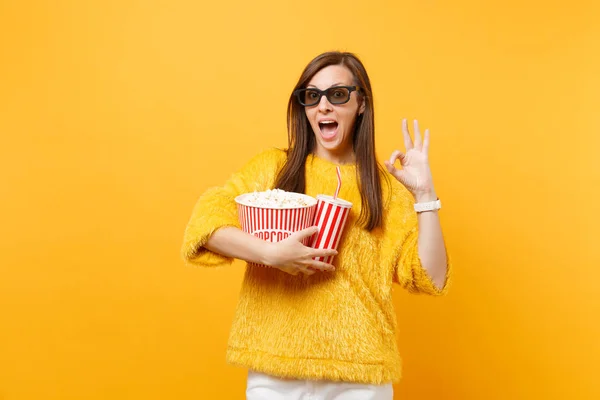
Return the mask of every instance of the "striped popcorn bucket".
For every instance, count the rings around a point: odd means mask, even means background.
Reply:
[[[235,199],[238,209],[238,217],[243,231],[269,242],[277,242],[287,238],[294,232],[302,230],[313,226],[317,201],[313,198],[303,194],[289,192],[288,196],[296,196],[303,199],[307,206],[301,207],[261,207],[251,204],[247,198],[252,194],[244,194],[239,196]],[[306,246],[310,245],[311,236],[302,241]]]
[[[349,214],[353,203],[340,199],[325,195],[317,195],[317,201],[316,212],[314,225],[319,226],[319,231],[311,243],[311,247],[318,249],[337,249]],[[315,261],[323,261],[329,264],[333,262],[334,256],[328,257],[316,257]]]

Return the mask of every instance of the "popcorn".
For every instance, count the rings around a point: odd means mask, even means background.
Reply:
[[[311,227],[313,223],[317,204],[317,199],[304,194],[275,189],[261,192],[256,191],[242,194],[234,198],[237,205],[240,226],[243,231],[268,242],[278,242],[285,239],[295,232]],[[312,237],[307,237],[301,240],[305,246],[309,246]]]
[[[315,203],[308,201],[311,199],[306,196],[291,192],[287,192],[280,189],[274,189],[261,192],[248,193],[244,199],[244,203],[250,206],[265,208],[299,208],[311,206]]]

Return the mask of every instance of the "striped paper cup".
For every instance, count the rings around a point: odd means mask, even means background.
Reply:
[[[259,238],[269,242],[278,242],[288,237],[294,232],[302,230],[313,226],[314,219],[317,201],[312,197],[302,194],[290,192],[286,194],[292,198],[296,197],[303,200],[306,206],[298,207],[258,207],[248,200],[253,193],[242,194],[235,199],[238,209],[238,215],[242,230]],[[311,237],[302,240],[305,245],[309,247]]]
[[[314,225],[319,226],[319,231],[311,243],[311,247],[318,249],[337,249],[349,214],[353,204],[339,198],[335,199],[331,196],[325,195],[317,195],[317,201],[316,212]],[[316,257],[315,261],[323,261],[332,264],[334,256],[329,257]]]

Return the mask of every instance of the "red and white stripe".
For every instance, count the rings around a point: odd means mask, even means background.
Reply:
[[[272,209],[255,207],[237,204],[238,214],[242,230],[253,235],[267,237],[269,241],[277,241],[282,239],[297,231],[311,227],[313,224],[316,206],[294,209]],[[310,237],[303,241],[304,245],[309,245]],[[276,235],[281,232],[281,235]]]
[[[315,225],[319,227],[319,232],[313,241],[311,247],[318,249],[337,249],[341,237],[351,208],[318,199],[316,215]],[[322,257],[316,257],[315,260],[330,263],[333,261],[334,255],[326,258]]]

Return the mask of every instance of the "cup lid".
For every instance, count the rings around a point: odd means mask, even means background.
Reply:
[[[333,196],[322,194],[320,194],[316,196],[317,198],[327,202],[331,203],[347,208],[351,208],[353,204],[350,202],[345,200],[338,197],[338,198],[334,199]]]

